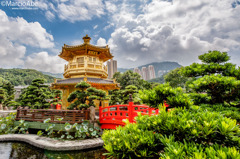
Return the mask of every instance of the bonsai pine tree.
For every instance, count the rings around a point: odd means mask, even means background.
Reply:
[[[52,90],[52,96],[53,100],[51,101],[51,105],[55,105],[56,106],[58,104],[62,104],[62,91],[60,90]]]
[[[51,93],[49,87],[46,85],[44,85],[44,80],[42,79],[36,79],[32,81],[31,85],[28,86],[23,92],[20,96],[19,100],[23,107],[24,106],[28,106],[32,108],[48,108],[50,105],[50,103],[46,100],[51,98]]]
[[[9,105],[14,99],[14,91],[15,93],[14,86],[9,82],[4,82],[2,86],[2,89],[4,89],[6,93],[6,99],[4,100],[4,104],[5,106],[9,106]]]
[[[132,85],[128,85],[123,91],[122,89],[122,97],[123,101],[122,99],[122,104],[127,104],[129,101],[129,95],[132,94],[133,102],[135,103],[139,103],[141,99],[139,98],[137,92],[138,94],[138,88],[136,86]]]
[[[7,94],[5,90],[6,89],[0,89],[0,107],[2,110],[3,104],[7,98],[7,95],[5,94]]]
[[[112,105],[121,104],[122,102],[122,98],[121,93],[122,95],[122,90],[120,90],[116,89],[116,90],[109,91],[110,95],[110,99],[109,104]]]
[[[189,92],[196,92],[193,96],[195,100],[197,99],[201,101],[209,102],[213,104],[220,103],[226,103],[231,104],[231,102],[239,102],[240,89],[240,85],[239,76],[239,71],[234,64],[227,62],[231,59],[226,52],[214,51],[209,51],[209,52],[199,56],[199,58],[202,62],[202,64],[197,63],[193,63],[192,65],[185,67],[182,71],[183,74],[188,77],[195,77],[195,80],[188,82]],[[199,99],[201,98],[205,98],[205,100]]]
[[[90,87],[92,86],[84,81],[82,81],[75,86],[78,90],[75,91],[70,94],[68,98],[68,102],[72,102],[68,108],[69,109],[80,109],[87,108],[91,106],[95,106],[94,101],[96,99],[102,100],[106,95],[106,93],[104,91],[96,89],[97,88]]]

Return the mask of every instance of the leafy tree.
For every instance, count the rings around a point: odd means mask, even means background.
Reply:
[[[70,94],[68,98],[68,102],[72,102],[68,108],[69,109],[75,109],[73,108],[80,109],[87,108],[91,106],[95,106],[94,104],[94,100],[97,99],[102,100],[106,95],[106,93],[104,91],[96,89],[97,88],[90,87],[92,86],[84,81],[82,81],[75,86],[78,90],[75,91]]]
[[[48,86],[46,85],[44,85],[44,80],[42,79],[36,79],[32,81],[31,85],[30,85],[25,89],[24,89],[22,94],[20,96],[19,101],[22,105],[23,106],[28,106],[31,108],[48,108],[50,105],[50,103],[46,100],[52,98],[52,95],[50,90]]]
[[[166,102],[172,107],[181,107],[190,108],[188,107],[192,105],[192,103],[190,99],[186,93],[184,93],[182,88],[181,87],[173,88],[167,83],[168,84],[161,84],[154,88],[150,90],[147,90],[139,91],[139,95],[142,100],[144,104],[148,104],[150,106],[154,108],[158,108],[159,104],[164,104],[164,101],[168,101]]]
[[[126,88],[129,85],[134,85],[139,89],[149,89],[151,88],[151,84],[146,81],[140,78],[142,77],[137,73],[135,73],[131,70],[129,70],[121,74],[120,72],[116,72],[113,76],[113,78],[115,78],[118,83],[120,83],[121,88],[122,90]]]
[[[226,52],[214,51],[209,51],[209,52],[199,56],[199,58],[202,62],[202,64],[195,63],[182,69],[182,73],[186,76],[191,77],[196,77],[196,79],[192,81],[188,82],[189,91],[200,93],[206,93],[209,97],[210,103],[214,104],[227,102],[228,103],[239,101],[239,94],[240,96],[239,88],[240,84],[239,77],[238,70],[235,65],[231,63],[227,63],[230,58]],[[195,101],[200,101],[200,97],[206,98],[206,96],[198,95],[194,94]]]
[[[173,70],[168,73],[164,76],[165,82],[168,82],[171,87],[184,87],[185,84],[188,80],[188,78],[182,75],[180,71],[183,68],[177,68]]]

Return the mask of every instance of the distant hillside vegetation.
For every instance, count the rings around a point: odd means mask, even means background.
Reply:
[[[43,72],[41,71],[43,74],[51,76],[57,78],[63,78],[63,73],[57,73]]]
[[[141,70],[142,67],[148,67],[149,65],[153,65],[155,70],[156,78],[158,75],[158,71],[163,71],[161,70],[168,71],[175,69],[179,67],[181,67],[181,65],[176,62],[171,62],[167,61],[165,62],[155,62],[140,66],[138,68]],[[127,68],[118,68],[119,73],[120,72],[124,72],[128,70],[133,70],[133,68],[125,69]]]
[[[168,73],[165,73],[159,77],[151,79],[152,80],[146,80],[149,82],[153,82],[162,84],[166,82],[165,81],[164,76]]]
[[[42,73],[36,70],[30,69],[4,69],[0,68],[0,77],[10,82],[15,86],[22,85],[27,85],[31,84],[32,80],[36,79],[37,78],[41,78],[46,80],[46,83],[52,83],[54,80],[56,78],[48,75],[45,75]]]

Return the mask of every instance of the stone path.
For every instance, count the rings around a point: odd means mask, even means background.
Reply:
[[[6,135],[0,135],[0,142],[3,141],[18,141],[25,142],[39,148],[55,151],[63,151],[82,150],[87,149],[100,147],[104,144],[102,139],[100,138],[91,139],[81,140],[65,141],[57,140],[45,137],[40,137],[36,135],[30,134],[8,134]]]

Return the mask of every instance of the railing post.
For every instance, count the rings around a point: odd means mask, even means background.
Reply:
[[[103,107],[99,106],[99,121],[101,121],[102,117],[102,108]]]
[[[129,104],[128,108],[129,114],[129,122],[132,123],[134,118],[133,115],[134,114],[133,110],[134,112],[133,107],[133,103],[132,96],[130,93],[129,98]]]
[[[148,107],[148,113],[150,117],[152,114],[152,108],[150,107]]]
[[[75,124],[76,120],[76,108],[73,113],[73,121]]]
[[[19,117],[21,107],[19,106],[17,109],[16,119],[20,118]]]

